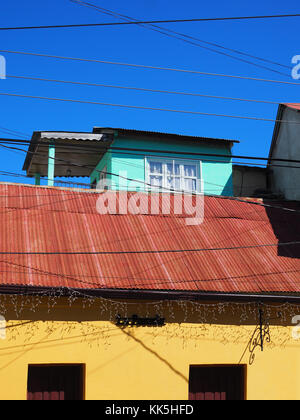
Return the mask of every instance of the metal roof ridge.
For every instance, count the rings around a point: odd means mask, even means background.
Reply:
[[[156,135],[154,134],[162,135],[178,137],[194,138],[208,140],[216,140],[229,142],[240,143],[240,141],[236,139],[229,139],[213,137],[203,136],[199,135],[183,134],[166,132],[147,130],[140,130],[131,128],[109,127],[105,127],[95,126],[94,125],[93,130],[94,134],[97,130],[110,130],[121,131],[134,132],[142,134],[151,134]]]

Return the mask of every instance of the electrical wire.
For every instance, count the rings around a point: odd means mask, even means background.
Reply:
[[[83,62],[98,63],[102,64],[115,65],[144,69],[165,71],[169,71],[182,73],[203,75],[215,77],[221,77],[238,79],[243,80],[248,80],[261,82],[282,84],[289,85],[296,85],[300,86],[300,82],[292,82],[284,81],[243,76],[224,74],[198,71],[178,68],[164,67],[137,64],[118,62],[84,58],[74,57],[60,56],[47,54],[18,51],[0,49],[0,52],[4,53],[24,55],[48,58],[67,60]]]
[[[169,29],[160,27],[155,25],[148,24],[146,27],[149,28],[150,27],[161,29],[168,32],[173,33],[191,39],[202,42],[209,45],[215,46],[222,49],[252,58],[285,68],[291,69],[290,67],[273,61],[246,53],[239,50],[234,49],[226,47],[222,45],[210,42],[185,34],[173,31]],[[84,6],[88,7],[92,7],[103,14],[127,20],[138,22],[138,19],[125,15],[115,12],[109,9],[94,5],[94,4],[83,2],[85,1],[77,1],[69,0],[72,2]]]
[[[300,211],[292,209],[286,207],[276,206],[264,203],[256,202],[243,199],[235,197],[231,197],[223,196],[212,194],[207,194],[207,196],[212,197],[240,202],[246,203],[263,207],[267,208],[271,208],[300,214]],[[132,182],[139,183],[145,186],[153,188],[153,185],[144,181],[131,178],[114,173],[106,171],[105,170],[105,174],[123,179]],[[64,159],[50,157],[55,161],[58,161],[66,163],[72,166],[91,169],[100,174],[104,172],[88,165],[78,164],[69,162]],[[18,151],[19,150],[26,153],[39,155],[38,153],[31,151],[27,151],[13,147],[5,146],[0,144],[0,147],[14,150]],[[159,189],[170,193],[178,193],[182,194],[184,191],[172,189],[172,190],[166,187],[159,187]],[[184,192],[195,196],[199,195],[203,196],[204,195],[194,192],[190,192],[186,191]]]
[[[299,125],[300,122],[294,121],[273,119],[258,117],[246,116],[223,114],[202,112],[181,110],[162,108],[141,106],[120,104],[91,101],[82,100],[65,98],[58,98],[38,96],[17,94],[13,93],[8,93],[0,92],[0,96],[16,97],[21,98],[63,102],[71,103],[84,104],[112,107],[151,111],[155,111],[175,113],[190,115],[207,116],[221,117],[228,118],[246,120],[259,121],[277,123],[277,122],[291,124]]]
[[[17,135],[23,137],[28,137],[30,136],[26,133],[20,132],[21,131],[12,130],[2,126],[0,126],[0,131],[11,135]]]
[[[159,33],[172,38],[178,39],[189,44],[208,50],[215,53],[220,54],[239,61],[280,74],[290,78],[290,74],[283,73],[270,68],[265,66],[260,65],[251,61],[243,59],[236,57],[229,53],[233,52],[240,55],[245,56],[256,59],[260,61],[268,62],[276,65],[282,67],[286,68],[291,69],[291,67],[278,63],[258,57],[214,43],[206,41],[201,39],[159,26],[151,24],[144,25],[143,23],[138,25],[145,28]],[[79,5],[91,8],[93,8],[98,12],[121,19],[127,21],[136,22],[137,24],[138,20],[129,16],[123,15],[93,4],[82,1],[77,1],[69,0],[72,2]],[[198,43],[200,42],[210,46],[216,47],[229,52],[227,53],[204,46]],[[193,42],[197,40],[197,43]]]
[[[219,251],[228,251],[244,249],[248,249],[268,247],[291,246],[296,245],[300,245],[300,241],[294,241],[290,242],[281,242],[269,244],[250,245],[244,246],[233,247],[215,248],[207,248],[185,249],[172,249],[154,250],[132,251],[90,251],[86,252],[82,251],[76,252],[78,251],[70,252],[67,251],[57,252],[31,251],[27,252],[22,252],[0,251],[0,255],[41,255],[45,256],[54,255],[129,255],[152,254],[157,254],[180,253],[200,252]]]
[[[12,27],[1,27],[0,30],[5,31],[13,30],[40,29],[48,29],[67,28],[84,27],[107,26],[134,25],[144,24],[175,23],[183,23],[219,21],[242,20],[266,19],[285,18],[290,18],[299,17],[300,14],[280,14],[276,15],[265,15],[245,16],[227,17],[205,18],[180,19],[156,20],[151,20],[132,22],[107,22],[80,24],[49,25],[28,26]]]
[[[147,157],[163,157],[170,158],[170,155],[183,155],[185,160],[195,160],[192,156],[201,157],[201,161],[216,163],[222,163],[222,160],[207,159],[203,158],[207,156],[214,157],[232,159],[259,160],[263,160],[268,161],[268,167],[278,167],[292,169],[300,169],[300,166],[271,164],[271,162],[275,162],[300,163],[300,160],[277,158],[246,156],[207,153],[183,152],[170,151],[166,150],[159,151],[152,149],[146,149],[126,148],[118,147],[98,148],[88,147],[88,150],[92,153],[87,153],[86,145],[78,145],[66,144],[64,145],[56,144],[56,149],[61,149],[84,150],[86,155],[94,155],[93,152],[106,153],[117,151],[118,154],[137,156],[144,156],[143,153],[147,153]],[[11,144],[11,145],[30,144],[30,141],[22,141],[17,140],[9,141],[8,139],[4,140],[0,138],[0,145]],[[235,161],[233,164],[241,165],[266,167],[266,164],[262,164],[256,163]],[[49,144],[42,142],[37,142],[33,145],[38,146],[42,149],[44,148],[48,150]],[[27,154],[27,151],[23,149],[17,149],[23,152]],[[42,156],[42,154],[36,153],[35,154]],[[165,152],[165,155],[160,154]],[[64,154],[61,151],[60,154]],[[68,155],[68,152],[64,153]]]
[[[96,87],[102,87],[109,88],[126,90],[130,90],[153,93],[168,94],[198,97],[217,99],[258,103],[266,104],[277,105],[284,102],[289,103],[294,102],[289,100],[281,101],[273,101],[265,100],[251,99],[236,97],[230,97],[213,95],[209,95],[197,93],[190,92],[174,91],[155,89],[134,87],[130,86],[125,86],[106,84],[89,82],[85,82],[65,80],[53,79],[38,77],[29,76],[13,75],[6,75],[6,78],[11,78],[15,79],[28,80],[40,81],[53,83],[57,83],[78,85]]]

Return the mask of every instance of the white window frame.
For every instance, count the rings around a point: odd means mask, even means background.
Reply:
[[[178,158],[147,157],[145,157],[145,175],[146,189],[150,191],[154,191],[174,193],[203,193],[202,163],[202,160],[194,160]],[[167,182],[167,164],[180,164],[180,175],[177,177],[180,178],[180,187],[179,191],[177,190],[168,189]],[[191,177],[185,176],[183,171],[184,165],[188,165],[188,164],[196,166],[196,191],[186,191],[183,187],[185,178],[195,179],[195,177]],[[150,176],[154,174],[150,174],[150,162],[157,162],[162,163],[162,187],[150,186]]]

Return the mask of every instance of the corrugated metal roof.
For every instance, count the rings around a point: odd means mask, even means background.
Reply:
[[[300,110],[300,103],[285,103],[284,105],[287,107],[298,110]]]
[[[253,204],[262,202],[254,198],[251,204],[230,199],[214,197],[205,197],[205,219],[203,224],[186,226],[185,215],[164,214],[152,215],[99,215],[96,208],[99,192],[81,192],[61,189],[7,184],[0,184],[0,216],[1,220],[0,239],[0,259],[1,285],[18,285],[44,287],[90,288],[195,291],[247,293],[277,292],[286,293],[300,293],[300,246],[270,247],[260,247],[260,245],[300,240],[299,214]],[[11,252],[118,252],[240,247],[257,246],[256,248],[201,252],[87,255],[8,255],[2,253]],[[285,207],[300,209],[300,205],[296,203],[284,203]],[[279,208],[282,203],[272,203]]]
[[[78,132],[40,132],[40,139],[57,140],[79,140],[86,141],[84,140],[97,141],[101,141],[105,135],[101,134],[88,133]]]
[[[93,132],[96,133],[112,133],[116,132],[120,135],[125,136],[139,136],[150,137],[148,136],[169,139],[175,139],[195,141],[212,141],[230,143],[239,143],[238,140],[229,139],[217,138],[198,136],[187,135],[162,132],[132,129],[118,128],[106,127],[94,127]]]
[[[37,152],[39,143],[44,141],[47,143],[51,141],[54,141],[61,146],[64,144],[68,144],[74,141],[79,142],[106,142],[108,137],[103,134],[99,133],[73,132],[67,132],[41,131],[37,131],[33,133],[23,166],[23,170],[27,171],[27,176],[34,176],[35,167],[33,171],[28,170],[33,163],[33,166],[41,161],[43,157],[46,158],[48,157],[46,149],[43,149],[38,152],[37,155],[35,153]],[[90,173],[87,170],[87,175],[85,172],[84,174],[80,173],[79,176],[89,176]],[[41,175],[45,175],[46,168],[44,168],[44,171],[39,170]],[[96,165],[100,159],[101,154],[99,152],[99,158],[96,157]],[[59,174],[59,176],[64,176],[65,172],[63,175]]]

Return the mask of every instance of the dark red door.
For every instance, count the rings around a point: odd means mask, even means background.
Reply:
[[[244,366],[190,366],[189,389],[189,400],[245,400],[245,370]]]
[[[27,400],[83,400],[83,365],[63,365],[65,366],[50,365],[36,366],[30,365],[28,371]]]

